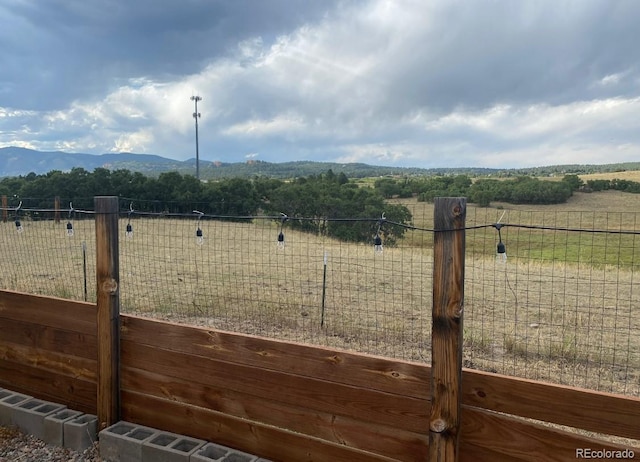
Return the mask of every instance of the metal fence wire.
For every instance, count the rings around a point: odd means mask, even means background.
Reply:
[[[411,201],[404,203],[413,213],[412,226],[395,245],[387,245],[380,232],[382,251],[375,251],[375,231],[368,244],[339,241],[324,234],[299,231],[277,217],[223,217],[198,214],[172,214],[169,207],[158,213],[137,213],[123,202],[120,223],[120,287],[122,312],[238,332],[340,348],[401,359],[430,362],[432,287],[433,205]],[[638,274],[640,258],[636,213],[497,210],[469,205],[467,211],[464,323],[464,362],[466,367],[640,397],[640,336]],[[3,263],[0,273],[0,288],[88,301],[95,301],[95,232],[92,211],[63,211],[59,224],[50,209],[11,211],[7,222],[1,224],[0,247]],[[66,232],[70,222],[74,234]],[[384,222],[383,227],[398,225]]]

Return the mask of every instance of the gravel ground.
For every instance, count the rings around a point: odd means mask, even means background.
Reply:
[[[31,435],[27,435],[14,428],[8,427],[0,427],[0,462],[98,462],[102,460],[99,456],[99,453],[97,444],[81,453],[64,448],[48,445]]]

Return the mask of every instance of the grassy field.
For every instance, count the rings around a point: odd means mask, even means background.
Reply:
[[[122,311],[175,321],[347,349],[417,361],[430,361],[432,278],[431,231],[410,231],[399,245],[376,256],[372,245],[350,244],[285,229],[286,245],[283,251],[277,248],[278,223],[259,220],[249,223],[202,221],[204,245],[196,245],[194,220],[151,218],[133,220],[134,238],[124,239],[125,220],[121,221],[120,266]],[[465,279],[464,362],[469,367],[555,382],[640,396],[640,295],[635,241],[616,235],[525,229],[514,226],[501,230],[508,256],[506,263],[495,260],[497,233],[492,226],[468,231]],[[66,237],[64,223],[24,221],[25,231],[18,235],[12,222],[1,224],[0,249],[7,263],[0,270],[0,287],[83,300],[86,282],[88,300],[95,299],[94,229],[92,220],[76,220],[74,238]],[[523,207],[500,204],[492,208],[468,207],[467,226],[476,226],[497,222],[591,229],[638,230],[636,196],[616,192],[576,194],[568,205]],[[433,205],[414,201],[402,201],[413,210],[415,226],[432,229]]]
[[[595,173],[593,174],[579,175],[579,176],[583,181],[594,180],[606,180],[619,179],[640,182],[640,171],[623,171],[621,172]]]
[[[466,226],[471,227],[500,222],[506,225],[501,231],[503,240],[507,245],[507,253],[524,258],[548,262],[583,263],[596,266],[607,265],[632,267],[640,262],[639,236],[632,234],[617,234],[626,231],[635,232],[640,230],[640,216],[636,212],[640,210],[640,195],[611,191],[594,193],[576,193],[566,204],[544,205],[517,205],[493,202],[490,208],[479,208],[469,203]],[[433,227],[433,204],[398,199],[391,202],[404,203],[412,212],[415,226],[429,229]],[[491,252],[497,242],[490,242],[486,232],[470,231],[467,235],[467,252],[484,255]],[[613,233],[551,232],[547,230],[523,228],[519,225],[564,229],[609,231]],[[422,233],[408,233],[406,243],[418,246],[431,244],[431,235],[426,242]],[[492,232],[497,240],[497,231]]]

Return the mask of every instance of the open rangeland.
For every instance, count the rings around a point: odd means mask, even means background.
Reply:
[[[636,170],[631,170],[627,171],[613,172],[600,173],[584,174],[580,174],[579,176],[585,183],[589,180],[609,180],[618,179],[631,181],[640,182],[640,171]]]
[[[397,247],[386,247],[381,255],[374,253],[372,244],[346,243],[284,228],[286,246],[279,250],[276,243],[280,223],[260,219],[245,223],[202,219],[203,245],[196,243],[196,219],[132,218],[133,238],[125,238],[126,219],[121,220],[120,260],[121,308],[124,312],[235,331],[343,348],[415,361],[430,361],[430,347],[433,261],[431,251],[433,204],[404,201],[413,213],[415,226],[425,229],[408,231]],[[638,266],[640,258],[635,234],[594,233],[589,231],[640,231],[636,210],[640,196],[615,192],[576,194],[569,203],[555,206],[515,206],[499,203],[490,208],[468,207],[467,226],[466,243],[464,326],[465,366],[530,378],[640,396],[640,296]],[[23,220],[24,232],[17,233],[12,221],[1,225],[0,250],[7,263],[0,270],[1,288],[80,299],[95,299],[95,233],[92,218],[74,220],[74,237],[67,237],[64,222]],[[507,225],[500,232],[507,251],[507,262],[495,258],[498,232],[491,224],[498,222]],[[529,224],[549,229],[529,229]]]

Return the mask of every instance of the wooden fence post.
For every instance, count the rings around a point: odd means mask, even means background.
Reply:
[[[57,224],[61,223],[60,222],[60,198],[59,196],[55,196],[54,203],[54,222]]]
[[[97,310],[98,360],[97,395],[97,413],[100,430],[117,422],[120,418],[119,331],[120,327],[119,316],[119,252],[118,229],[118,197],[94,197],[95,215],[96,243]]]
[[[466,198],[436,198],[434,213],[434,259],[433,282],[432,335],[432,368],[431,389],[432,397],[429,434],[429,446],[430,462],[453,462],[458,460],[462,364],[465,238]]]
[[[2,215],[2,221],[6,223],[8,218],[8,209],[7,211],[8,204],[7,197],[6,195],[2,195],[1,199]]]

